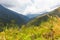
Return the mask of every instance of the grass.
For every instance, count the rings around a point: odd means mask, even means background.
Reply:
[[[0,33],[0,40],[43,40],[44,39],[45,40],[45,38],[42,37],[42,33],[47,33],[47,32],[51,31],[49,29],[45,28],[41,29],[43,28],[37,27],[32,27],[26,28],[24,27],[20,29],[16,28],[6,29],[4,31]],[[48,31],[48,30],[49,30],[49,31]]]
[[[16,26],[12,27],[8,29],[6,25],[5,29],[4,27],[4,31],[0,32],[0,40],[60,40],[60,18],[53,17],[55,18],[51,19],[50,18],[47,22],[43,22],[39,25],[41,26],[36,26],[32,25],[28,27],[27,28],[24,24],[21,28],[19,28]]]

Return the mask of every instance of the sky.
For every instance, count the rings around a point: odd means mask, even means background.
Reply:
[[[0,0],[0,4],[9,9],[17,12],[21,14],[26,15],[30,13],[33,14],[39,14],[40,12],[47,11],[51,11],[58,7],[59,5],[60,7],[60,0]]]

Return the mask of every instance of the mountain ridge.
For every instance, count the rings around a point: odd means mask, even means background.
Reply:
[[[8,9],[1,5],[0,6],[0,22],[3,22],[4,24],[9,23],[11,23],[11,20],[15,20],[15,24],[16,24],[20,25],[21,23],[21,25],[26,23],[27,22],[29,18],[21,14],[19,14],[13,11]]]
[[[50,18],[51,16],[51,18],[54,17],[60,17],[60,7],[50,12],[44,14],[40,14],[42,15],[36,17],[26,24],[29,25],[33,25],[38,26],[42,23],[40,22],[45,22],[49,20]]]

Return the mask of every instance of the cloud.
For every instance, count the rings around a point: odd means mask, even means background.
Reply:
[[[31,6],[29,6],[25,9],[24,14],[31,12],[31,13],[38,13],[38,12],[41,12],[45,10],[49,11],[55,8],[55,7],[57,7],[57,5],[60,5],[60,0],[34,0],[34,3]],[[51,9],[52,6],[52,9]],[[54,8],[53,8],[54,7]]]
[[[17,1],[13,0],[14,1],[10,0],[0,0],[0,4],[11,5],[11,6],[14,5],[12,6],[17,5]]]
[[[0,4],[1,4],[6,7],[14,11],[21,13],[25,10],[27,6],[31,5],[32,1],[31,3],[31,0],[0,0]]]
[[[10,9],[22,14],[23,13],[25,15],[29,13],[36,13],[41,12],[45,10],[49,11],[55,7],[58,7],[56,6],[60,5],[60,0],[0,0],[0,4],[1,4]]]

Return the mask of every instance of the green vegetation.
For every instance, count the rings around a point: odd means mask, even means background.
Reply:
[[[11,25],[11,27],[9,29],[8,26],[6,26],[2,29],[5,29],[1,32],[0,33],[0,40],[60,40],[60,18],[58,17],[51,17],[46,21],[44,21],[46,22],[42,21],[39,26],[36,26],[32,25],[28,26],[24,25],[20,28],[16,25]]]
[[[1,21],[0,24],[0,40],[60,40],[60,8],[56,9],[55,11],[51,12],[48,13],[48,14],[41,16],[39,16],[29,22],[25,25],[23,25],[20,27],[16,25],[14,20],[13,19],[9,25],[8,23],[5,27]],[[2,25],[4,26],[1,26]]]

